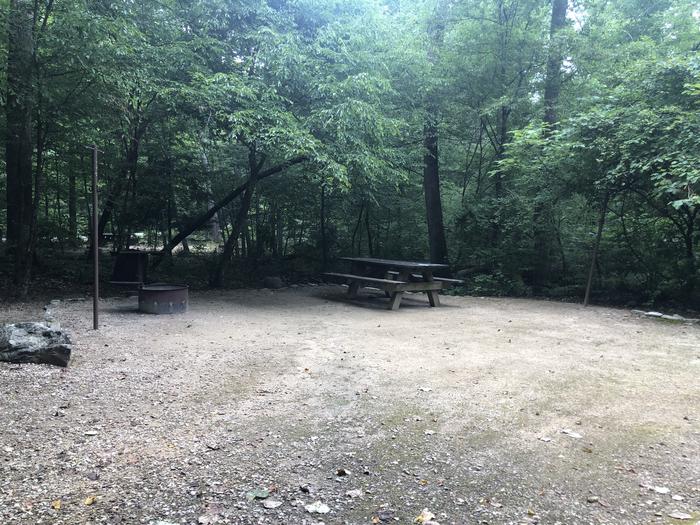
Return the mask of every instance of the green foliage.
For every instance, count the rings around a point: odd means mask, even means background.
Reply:
[[[33,129],[40,254],[81,245],[89,232],[89,157],[85,146],[96,142],[102,151],[100,168],[105,230],[117,249],[137,242],[158,247],[249,178],[252,159],[263,169],[285,167],[258,185],[235,255],[234,268],[320,269],[325,258],[354,254],[423,259],[428,252],[422,180],[424,125],[428,117],[438,122],[442,207],[452,267],[467,272],[470,293],[567,296],[580,293],[588,272],[601,204],[608,197],[594,290],[598,298],[622,302],[668,302],[700,307],[700,285],[697,262],[700,167],[700,69],[697,4],[689,0],[580,1],[570,4],[566,28],[550,38],[551,3],[537,0],[389,1],[289,0],[93,2],[36,2],[36,78]],[[193,245],[210,254],[228,235],[239,205],[235,200],[189,238]],[[548,57],[555,50],[563,54],[557,126],[545,129],[542,123]],[[5,106],[8,39],[0,39],[0,102]],[[534,270],[545,258],[549,269],[545,286],[535,286]],[[6,26],[9,1],[0,0],[0,26]],[[547,232],[548,253],[538,252],[537,235]],[[7,201],[5,180],[0,177],[0,199]],[[5,229],[4,205],[0,229]]]

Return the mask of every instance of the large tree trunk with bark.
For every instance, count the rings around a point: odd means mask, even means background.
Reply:
[[[32,116],[34,101],[34,72],[33,3],[26,0],[11,0],[8,18],[9,34],[7,56],[7,96],[6,111],[7,127],[6,144],[7,204],[7,243],[8,251],[13,257],[14,269],[13,277],[21,295],[26,293],[33,256],[31,252],[31,226],[33,211],[32,157],[33,153],[32,132]]]
[[[436,93],[429,93],[426,102],[426,114],[423,132],[424,159],[423,176],[423,184],[426,207],[426,218],[428,233],[430,260],[435,263],[447,263],[448,258],[443,219],[440,189],[438,135],[438,118],[439,108],[436,102]],[[432,64],[437,64],[437,52],[443,42],[444,34],[444,16],[445,2],[438,2],[433,19],[428,30],[430,39],[428,51],[428,61]]]
[[[544,137],[549,138],[555,129],[558,120],[557,107],[561,85],[561,72],[563,60],[562,42],[559,33],[566,25],[567,0],[552,0],[552,5],[550,29],[550,36],[544,94]],[[533,249],[535,260],[533,271],[533,284],[536,289],[541,288],[546,282],[551,273],[552,268],[553,240],[555,236],[553,214],[553,205],[548,196],[544,195],[538,195],[533,212]],[[541,181],[539,194],[545,192],[547,181]]]
[[[438,137],[437,123],[433,115],[429,115],[424,128],[424,160],[423,181],[426,209],[429,243],[430,261],[436,263],[447,263],[447,248],[444,230],[440,191]]]
[[[546,125],[545,133],[551,133],[556,126],[558,120],[557,111],[557,107],[561,86],[561,72],[563,61],[563,52],[561,39],[558,33],[566,26],[566,15],[568,4],[568,0],[552,0],[552,6],[550,28],[550,38],[544,94],[544,121]]]

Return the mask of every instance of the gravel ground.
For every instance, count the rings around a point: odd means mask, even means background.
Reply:
[[[637,317],[627,311],[539,301],[445,297],[441,308],[429,309],[423,296],[409,297],[395,313],[383,309],[385,299],[374,297],[346,303],[341,287],[306,287],[191,294],[189,313],[173,316],[153,316],[136,313],[134,297],[102,301],[102,328],[91,331],[90,301],[63,301],[51,308],[56,317],[73,335],[75,347],[69,369],[0,363],[0,524],[318,524],[413,523],[425,508],[442,524],[598,524],[700,523],[700,327]],[[0,306],[1,323],[40,318],[42,304]]]

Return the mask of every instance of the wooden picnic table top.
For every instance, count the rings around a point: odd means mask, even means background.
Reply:
[[[355,257],[342,257],[339,259],[346,261],[374,266],[413,270],[432,270],[445,269],[449,267],[448,265],[444,264],[424,262],[414,261],[393,260],[377,258]]]

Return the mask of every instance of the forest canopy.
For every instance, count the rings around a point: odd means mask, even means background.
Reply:
[[[89,263],[91,144],[99,152],[99,236],[104,250],[148,249],[160,272],[201,270],[208,286],[228,286],[252,275],[313,273],[332,266],[342,254],[446,262],[465,283],[466,293],[581,298],[592,269],[594,299],[624,304],[672,304],[687,308],[700,308],[700,283],[697,259],[700,173],[700,8],[695,0],[266,0],[97,1],[85,0],[0,0],[0,104],[0,131],[6,150],[0,161],[0,236],[3,240],[0,277],[8,291],[24,294],[48,275],[68,280],[89,279],[89,273],[75,270]]]

